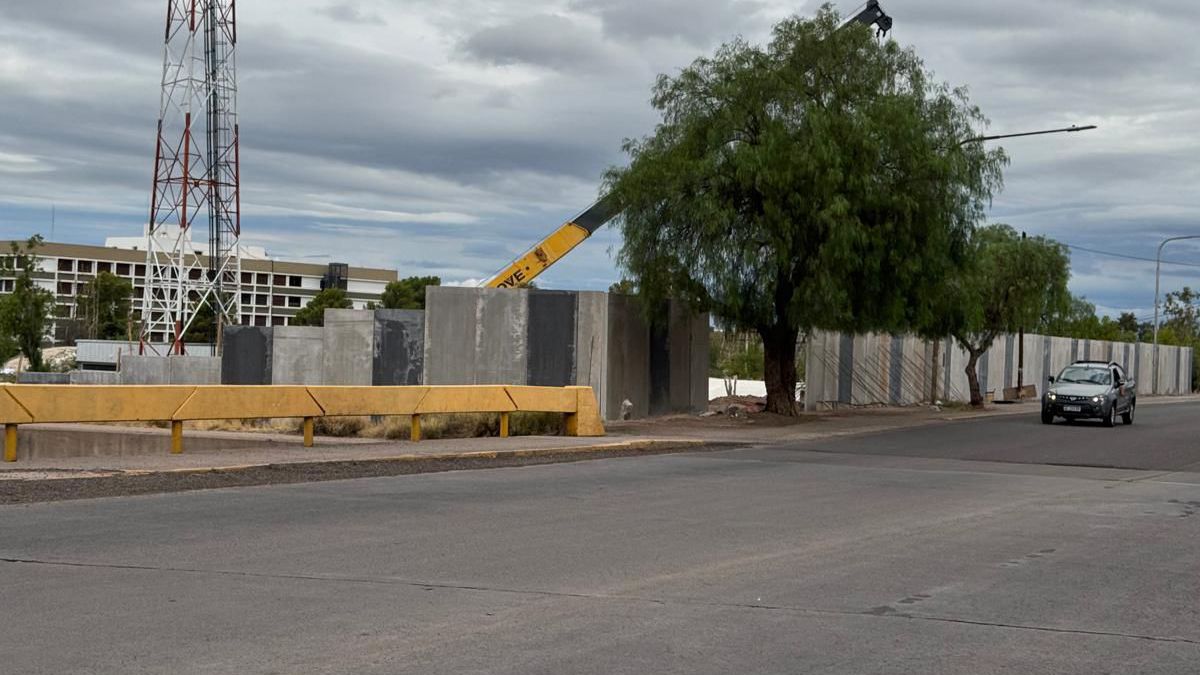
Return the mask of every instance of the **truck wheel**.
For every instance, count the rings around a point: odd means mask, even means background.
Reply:
[[[1128,425],[1132,425],[1134,421],[1134,414],[1136,402],[1135,400],[1131,401],[1130,405],[1127,411],[1122,414],[1122,420],[1123,424]]]
[[[1115,400],[1110,408],[1109,413],[1104,417],[1102,422],[1104,427],[1111,427],[1115,426],[1116,414],[1117,416]]]
[[[1043,411],[1041,414],[1041,422],[1048,425],[1053,423],[1053,416],[1050,412]]]

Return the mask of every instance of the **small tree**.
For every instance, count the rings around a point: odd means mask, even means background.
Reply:
[[[962,90],[936,83],[917,55],[857,24],[839,30],[839,15],[826,4],[813,20],[788,19],[775,26],[770,44],[760,48],[737,40],[694,62],[675,77],[659,76],[651,101],[662,117],[652,136],[624,143],[631,163],[608,171],[605,182],[619,209],[623,244],[617,260],[635,282],[647,307],[659,307],[666,293],[711,311],[726,326],[759,333],[764,345],[768,411],[795,415],[796,347],[800,332],[816,328],[844,330],[905,330],[926,321],[937,299],[932,290],[952,271],[994,191],[1000,187],[1004,153],[966,141],[987,121]]]
[[[1182,343],[1189,344],[1197,339],[1200,334],[1200,309],[1196,304],[1200,299],[1200,293],[1186,286],[1179,291],[1166,294],[1163,309],[1164,325],[1172,328],[1177,337]]]
[[[429,276],[421,277],[415,276],[388,283],[382,295],[380,306],[387,309],[418,309],[423,310],[425,306],[425,289],[429,286],[440,286],[440,278],[436,276]]]
[[[321,291],[301,309],[297,313],[291,321],[291,325],[323,326],[324,316],[324,310],[328,308],[335,308],[348,309],[353,306],[345,291],[337,288],[329,288]]]
[[[49,315],[54,305],[54,297],[52,293],[37,286],[32,275],[39,259],[34,252],[43,242],[41,235],[35,235],[23,245],[12,241],[10,255],[3,259],[3,271],[0,276],[15,276],[13,293],[0,298],[0,331],[14,342],[19,351],[28,361],[30,370],[39,371],[44,368],[41,346],[44,339]]]
[[[637,294],[637,288],[636,283],[631,280],[623,277],[621,280],[610,285],[608,291],[610,294],[621,295],[627,295],[631,296]]]
[[[969,382],[971,405],[978,406],[984,404],[977,371],[978,360],[999,334],[1037,325],[1048,317],[1067,311],[1072,298],[1067,289],[1069,259],[1066,247],[1044,237],[1024,238],[1007,225],[994,225],[976,230],[968,258],[963,267],[947,281],[939,296],[944,305],[922,332],[934,335],[950,334],[969,355],[965,370]]]
[[[114,339],[125,338],[129,332],[128,327],[131,314],[131,300],[133,288],[130,282],[103,270],[94,279],[83,286],[76,297],[76,316],[83,325],[83,334],[92,339]]]

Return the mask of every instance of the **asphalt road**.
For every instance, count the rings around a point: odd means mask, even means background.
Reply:
[[[1163,457],[1159,462],[1195,464],[1200,405],[1141,410],[1138,424],[1128,428],[1043,427],[1018,418],[965,422],[787,448],[763,448],[550,465],[0,507],[0,671],[7,673],[963,673],[1196,673],[1200,654],[1200,474],[1038,465],[965,459],[977,445],[982,456],[1022,447],[1027,459],[1050,438],[1090,464],[1113,464],[1122,440]],[[958,448],[951,458],[934,457],[951,444]]]

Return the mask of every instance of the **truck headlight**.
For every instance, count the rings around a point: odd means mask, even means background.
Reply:
[[[1092,397],[1092,402],[1097,404],[1101,403],[1103,399],[1101,396],[1097,395],[1097,396]]]
[[[1050,401],[1055,401],[1057,397],[1055,393],[1054,392],[1050,392],[1046,395]]]

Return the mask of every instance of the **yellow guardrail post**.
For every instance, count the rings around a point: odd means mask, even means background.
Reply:
[[[304,447],[313,447],[314,442],[313,438],[314,434],[314,417],[305,417],[303,420],[303,433],[304,441],[303,443]]]
[[[510,413],[506,412],[500,412],[500,422],[499,433],[500,437],[505,438],[509,437],[510,433]]]
[[[17,462],[17,429],[18,425],[14,424],[5,424],[5,431],[4,461],[9,462]]]
[[[413,442],[417,442],[421,440],[421,429],[420,414],[415,413],[411,415],[410,440]]]
[[[183,451],[183,422],[179,420],[172,420],[171,425],[171,454],[181,454]]]

